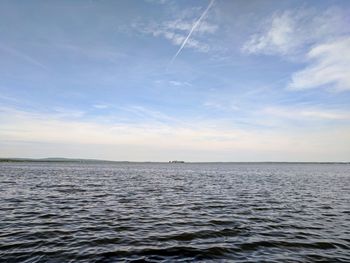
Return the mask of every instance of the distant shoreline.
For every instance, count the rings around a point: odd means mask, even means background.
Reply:
[[[24,162],[47,163],[89,163],[94,164],[92,163],[111,164],[144,164],[151,163],[158,164],[156,163],[163,164],[177,165],[186,164],[350,164],[350,162],[303,162],[297,161],[293,162],[285,161],[256,161],[248,162],[250,161],[215,162],[169,162],[163,161],[165,162],[149,161],[113,161],[109,160],[89,159],[52,158],[42,158],[38,159],[32,158],[0,158],[0,163],[20,163]]]

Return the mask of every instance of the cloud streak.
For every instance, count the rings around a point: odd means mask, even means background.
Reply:
[[[329,109],[307,108],[300,108],[278,107],[267,107],[262,112],[267,115],[279,117],[285,119],[291,119],[311,121],[311,120],[328,121],[326,120],[333,121],[350,121],[350,112],[345,111],[333,110]]]
[[[350,37],[338,39],[324,44],[317,45],[310,50],[307,55],[307,59],[310,61],[310,65],[304,69],[293,74],[290,82],[288,88],[294,90],[301,90],[327,86],[337,91],[341,91],[350,90],[350,76],[349,72],[350,66]]]
[[[37,67],[39,67],[45,70],[47,70],[47,67],[42,63],[36,59],[20,51],[10,47],[5,46],[0,44],[0,50],[2,50],[9,54],[10,54],[27,62],[28,63]]]
[[[349,141],[350,127],[344,127],[340,130],[336,127],[323,130],[313,129],[307,131],[289,130],[246,130],[222,125],[214,127],[204,123],[193,123],[193,127],[185,127],[181,124],[171,123],[155,125],[146,122],[134,124],[122,123],[100,123],[91,119],[85,120],[67,119],[58,114],[51,114],[36,112],[27,112],[7,108],[0,110],[0,120],[2,124],[0,128],[0,146],[10,142],[12,146],[21,144],[23,149],[26,145],[33,144],[35,149],[40,145],[46,144],[62,146],[67,145],[68,148],[59,148],[64,153],[68,153],[73,148],[88,147],[94,154],[99,155],[104,153],[107,146],[111,153],[102,157],[113,160],[144,160],[148,153],[159,153],[153,156],[153,160],[165,161],[172,159],[174,151],[180,153],[182,158],[186,153],[186,160],[234,161],[271,160],[279,160],[278,156],[283,156],[283,161],[294,160],[311,160],[318,161],[323,160],[330,161],[329,156],[333,156],[334,160],[343,160],[342,156],[349,156]],[[7,156],[12,153],[10,148],[0,147],[0,156]],[[56,155],[57,151],[56,147],[51,147],[47,154]],[[141,147],[146,153],[138,158],[135,157]],[[319,113],[307,113],[306,115],[319,115]],[[334,118],[323,114],[322,118]],[[189,150],[193,154],[188,154]]]
[[[206,15],[210,9],[213,4],[215,0],[211,0],[207,7],[201,15],[197,21],[196,20],[192,27],[186,38],[185,38],[177,52],[175,54],[170,61],[169,65],[172,65],[175,60],[180,53],[181,53],[182,49],[183,49],[190,38],[195,29],[197,28],[201,21]]]
[[[249,54],[258,54],[273,55],[292,56],[296,54],[303,54],[311,46],[316,43],[321,43],[333,38],[346,34],[350,32],[347,26],[345,13],[337,8],[330,8],[321,13],[318,13],[313,10],[307,9],[302,11],[300,10],[288,10],[283,12],[275,13],[270,20],[260,23],[264,25],[261,32],[252,35],[248,41],[242,46],[242,51]]]
[[[248,41],[241,47],[243,52],[251,54],[278,55],[296,62],[306,62],[309,64],[303,69],[293,73],[287,87],[290,90],[304,90],[314,88],[326,88],[341,91],[350,90],[350,78],[348,72],[350,65],[350,30],[348,29],[346,14],[341,10],[337,8],[329,8],[321,13],[317,13],[313,10],[288,10],[281,13],[275,13],[270,21],[264,24],[262,32],[252,35]]]

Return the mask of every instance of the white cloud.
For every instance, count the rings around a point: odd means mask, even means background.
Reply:
[[[187,36],[182,33],[177,33],[170,31],[165,31],[160,30],[153,32],[154,37],[155,36],[162,36],[173,44],[177,46],[181,46],[181,45],[186,38],[186,37]],[[193,39],[188,39],[186,43],[186,47],[194,49],[197,51],[204,52],[208,52],[210,48],[208,44],[192,38]]]
[[[198,19],[194,22],[192,27],[184,40],[180,47],[172,58],[170,62],[170,64],[172,64],[185,46],[190,39],[192,35],[205,17],[213,4],[215,0],[211,0],[208,5],[207,7]]]
[[[19,102],[19,99],[18,99],[14,97],[4,95],[0,94],[0,100],[2,100],[10,102]]]
[[[236,111],[240,109],[238,106],[233,103],[229,102],[225,102],[212,100],[211,101],[207,101],[202,105],[206,107],[206,108],[213,109],[223,111]]]
[[[326,109],[309,108],[305,108],[273,107],[269,107],[262,110],[263,114],[265,114],[285,118],[290,119],[313,120],[327,120],[350,121],[350,112],[336,110]]]
[[[307,58],[310,64],[309,66],[302,70],[293,74],[292,79],[289,85],[290,89],[300,90],[305,89],[315,88],[327,85],[338,91],[350,90],[350,37],[333,40],[332,42],[317,45],[311,49],[307,55]]]
[[[327,87],[339,91],[350,90],[350,76],[349,72],[350,64],[350,27],[348,26],[345,12],[336,8],[330,8],[319,14],[314,10],[291,10],[280,13],[276,13],[264,26],[262,32],[252,35],[249,41],[245,43],[242,49],[245,52],[252,54],[257,54],[280,55],[296,62],[309,63],[306,68],[295,73],[291,76],[291,80],[288,85],[288,89],[299,90],[322,87]]]
[[[166,4],[171,1],[167,0],[145,0],[145,1],[150,3],[161,4],[161,5]]]
[[[120,110],[132,113],[140,117],[144,120],[150,121],[158,123],[170,122],[174,123],[178,123],[179,121],[175,118],[164,113],[145,107],[137,105],[131,105],[123,107],[119,107]],[[181,124],[185,125],[184,123]]]
[[[269,160],[291,161],[300,160],[317,161],[346,160],[350,153],[349,127],[338,127],[321,130],[300,131],[287,129],[283,130],[250,130],[238,129],[223,125],[211,125],[207,123],[192,122],[192,127],[174,123],[167,124],[141,123],[136,124],[114,123],[99,123],[93,120],[87,120],[83,121],[63,118],[57,115],[25,112],[17,110],[1,108],[0,113],[0,156],[23,156],[23,149],[26,149],[26,155],[32,155],[44,144],[50,146],[44,153],[57,156],[58,150],[61,156],[71,156],[71,149],[79,149],[79,153],[86,157],[102,156],[107,159],[118,160],[159,160],[166,161],[172,159],[174,151],[180,158],[186,155],[186,160],[236,161]],[[142,108],[136,108],[135,110],[149,114]],[[2,147],[10,144],[12,147]],[[109,154],[105,154],[107,147]],[[139,149],[143,149],[140,155]],[[16,146],[18,151],[13,150]]]
[[[94,104],[93,107],[97,109],[106,109],[110,107],[109,105],[105,104]]]
[[[178,87],[190,87],[192,86],[189,82],[183,81],[170,80],[169,83],[170,85]]]
[[[284,54],[290,50],[296,45],[295,40],[291,42],[295,28],[294,22],[289,13],[285,11],[285,13],[279,15],[275,15],[271,21],[271,25],[267,31],[262,34],[257,34],[253,35],[249,41],[243,46],[243,50],[249,53],[268,53],[266,54],[275,53],[280,53]]]
[[[192,28],[195,21],[188,21],[180,19],[175,19],[177,20],[168,21],[164,23],[164,27],[168,29],[172,29],[172,30],[189,32]],[[206,21],[202,21],[198,26],[195,31],[197,34],[206,33],[215,33],[218,28],[218,26],[210,23]]]
[[[274,14],[271,19],[263,23],[263,29],[258,33],[252,35],[249,41],[245,43],[242,49],[244,52],[258,54],[269,54],[290,55],[294,55],[301,52],[302,53],[311,45],[315,43],[322,42],[328,39],[342,35],[350,32],[350,30],[346,23],[345,14],[340,10],[336,8],[330,8],[321,13],[314,10],[290,10]]]
[[[215,33],[218,29],[217,25],[207,20],[203,20],[207,17],[200,17],[204,19],[198,23],[198,15],[200,15],[200,9],[192,8],[191,9],[182,11],[181,13],[177,14],[177,18],[169,20],[159,23],[137,23],[133,24],[133,28],[143,33],[149,34],[155,37],[159,37],[163,38],[167,40],[171,43],[176,46],[181,46],[184,42],[186,40],[185,48],[190,48],[197,51],[205,53],[210,51],[211,47],[207,42],[207,36]],[[190,32],[192,33],[190,39],[188,36]],[[193,29],[193,32],[190,31]],[[194,25],[196,25],[194,29]]]
[[[64,117],[71,118],[79,118],[85,115],[85,112],[80,110],[70,109],[68,109],[60,107],[55,107],[54,109],[54,113],[56,117],[61,118],[66,118]]]

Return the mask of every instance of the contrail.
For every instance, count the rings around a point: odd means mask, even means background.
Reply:
[[[188,40],[191,36],[191,35],[199,24],[200,24],[201,21],[205,16],[213,4],[215,0],[211,0],[204,12],[203,12],[199,18],[193,25],[189,33],[176,53],[172,58],[169,64],[170,65],[174,62],[177,57],[185,46]]]

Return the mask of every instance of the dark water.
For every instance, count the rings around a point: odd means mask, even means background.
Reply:
[[[350,262],[350,165],[329,164],[120,164],[110,165],[76,164],[2,163],[0,167],[0,262],[7,262],[169,262],[188,262],[193,261],[216,262]]]

